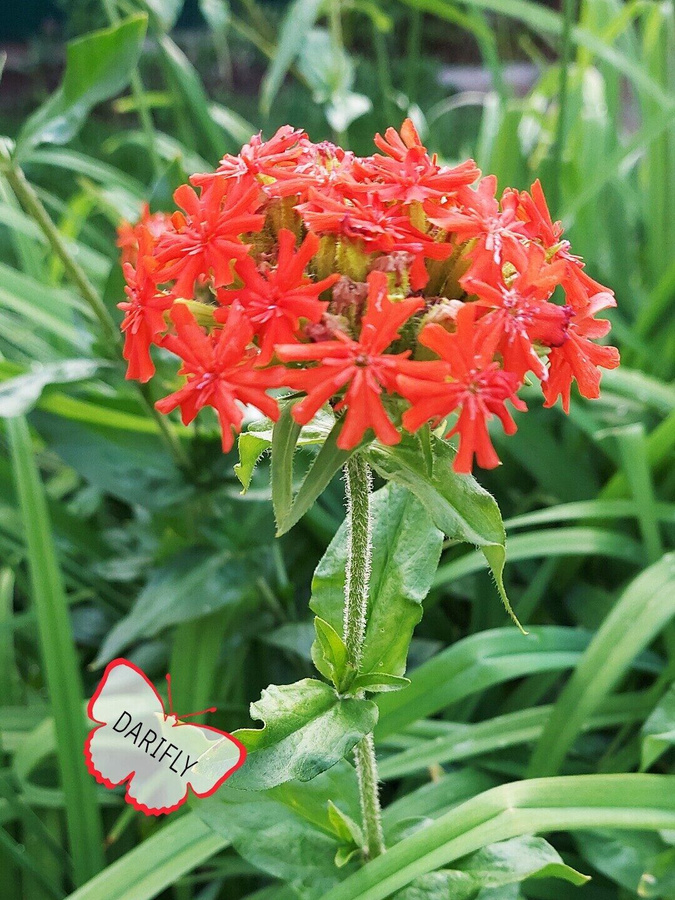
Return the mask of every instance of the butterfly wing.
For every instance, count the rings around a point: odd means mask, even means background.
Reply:
[[[164,718],[163,704],[155,688],[142,671],[127,661],[119,659],[109,664],[99,685],[88,706],[88,716],[100,725],[91,732],[85,746],[85,755],[89,769],[100,782],[112,787],[122,783],[134,772],[135,766],[132,741],[124,737],[132,722],[149,720],[159,724]]]
[[[238,740],[227,733],[211,727],[178,721],[174,729],[180,736],[180,744],[186,754],[184,765],[185,772],[184,776],[186,787],[189,785],[197,796],[203,797],[211,794],[235,771],[242,765],[246,757],[246,750]]]

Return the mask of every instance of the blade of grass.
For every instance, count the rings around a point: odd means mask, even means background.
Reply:
[[[660,530],[653,484],[648,461],[644,426],[640,423],[616,430],[623,466],[636,504],[639,524],[649,563],[655,563],[660,559],[664,551]]]
[[[452,809],[431,824],[409,836],[369,863],[324,895],[323,900],[383,900],[419,876],[447,865],[486,845],[520,835],[601,827],[638,830],[658,830],[675,827],[675,776],[623,774],[548,778],[506,784],[485,792]]]
[[[85,727],[83,712],[83,693],[78,661],[69,622],[66,599],[51,531],[44,490],[36,464],[27,421],[22,417],[7,420],[7,430],[20,507],[24,525],[32,590],[32,601],[36,614],[46,681],[54,715],[58,740],[57,755],[66,802],[66,818],[76,883],[83,883],[104,867],[103,834],[100,815],[95,796],[95,784],[84,767],[83,742]]]
[[[68,900],[152,900],[186,873],[191,871],[228,845],[228,841],[213,831],[194,813],[188,813],[164,826],[138,846],[110,865],[107,869],[69,896]]]
[[[380,713],[375,735],[379,739],[398,732],[421,717],[432,715],[465,698],[494,685],[530,674],[575,667],[588,643],[589,635],[580,630],[560,627],[538,627],[525,637],[512,628],[495,629],[470,636],[454,644],[420,666],[410,674],[411,684],[401,691],[380,695],[378,702]]]
[[[660,632],[675,614],[675,554],[668,554],[641,574],[631,583],[598,630],[556,703],[531,759],[529,770],[530,777],[558,773],[584,722],[618,683],[634,659]]]
[[[440,721],[422,722],[418,725],[430,725],[428,739],[416,741],[413,746],[383,760],[379,765],[379,776],[385,780],[396,778],[431,767],[450,763],[509,747],[532,742],[540,736],[553,707],[549,705],[513,712],[477,723],[465,724]],[[650,697],[644,693],[633,693],[611,698],[595,713],[583,722],[583,731],[600,730],[628,722],[642,721],[650,710]],[[415,725],[405,733],[416,734],[420,729]]]
[[[543,557],[561,557],[581,555],[596,556],[618,559],[640,565],[644,560],[643,548],[629,536],[598,528],[571,527],[546,530],[517,535],[508,540],[508,562]],[[434,583],[436,588],[453,582],[459,578],[483,570],[484,564],[479,551],[473,551],[438,567]]]
[[[10,568],[6,567],[0,570],[0,684],[2,686],[4,704],[11,705],[18,702],[20,697],[21,682],[16,666],[13,636],[11,628],[1,626],[10,625],[13,615],[14,573]]]

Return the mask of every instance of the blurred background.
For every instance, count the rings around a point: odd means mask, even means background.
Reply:
[[[72,748],[82,744],[77,705],[94,690],[105,662],[123,653],[158,680],[171,670],[177,709],[219,708],[212,723],[231,730],[249,723],[248,706],[270,682],[286,683],[311,674],[309,604],[311,573],[345,514],[339,477],[290,534],[275,540],[265,459],[244,495],[234,470],[238,454],[222,455],[216,423],[205,410],[193,428],[158,424],[151,403],[173,387],[172,366],[162,364],[149,392],[125,381],[118,348],[102,326],[97,301],[118,323],[123,286],[114,232],[121,219],[136,220],[146,200],[152,210],[172,209],[171,192],[193,172],[207,171],[261,129],[266,137],[285,122],[368,155],[374,134],[411,116],[431,151],[450,164],[470,156],[503,187],[525,188],[541,177],[552,209],[592,276],[615,289],[619,306],[610,315],[624,365],[604,376],[602,400],[574,402],[571,414],[534,407],[511,439],[494,432],[503,467],[477,477],[498,498],[509,536],[506,581],[516,612],[525,624],[573,631],[581,645],[553,647],[553,657],[513,679],[508,666],[445,709],[444,717],[470,724],[555,701],[588,640],[622,599],[627,585],[672,546],[675,522],[675,5],[669,0],[461,0],[188,0],[28,0],[3,6],[0,42],[6,55],[0,88],[0,132],[12,140],[35,129],[34,112],[63,82],[67,40],[82,39],[84,61],[65,90],[75,111],[67,127],[25,141],[21,161],[31,193],[52,224],[52,232],[4,176],[0,177],[0,414],[14,423],[0,429],[0,815],[6,826],[0,846],[0,898],[48,896],[45,880],[68,886],[68,867],[29,816],[36,809],[57,846],[82,801],[62,793],[51,709],[71,710]],[[672,625],[645,631],[625,663],[606,657],[618,683],[643,699],[582,737],[564,771],[634,771],[640,766],[641,740],[672,679],[675,634]],[[509,624],[479,554],[450,542],[411,650],[414,667],[458,640]],[[629,860],[598,834],[594,840],[562,846],[596,876],[585,897],[637,897],[639,865],[668,847],[629,841]],[[156,827],[98,787],[109,861],[132,848]],[[526,770],[532,734],[519,745],[477,744],[470,763],[498,779],[520,777]],[[212,863],[210,897],[243,897],[266,882],[263,874],[224,855]],[[385,802],[427,775],[386,782]],[[138,10],[150,14],[143,37],[124,24]],[[672,737],[650,765],[672,770]],[[175,897],[197,896],[201,886],[181,883]],[[88,39],[100,28],[113,29],[111,42]],[[665,717],[675,735],[673,701]],[[62,599],[64,616],[51,617]]]

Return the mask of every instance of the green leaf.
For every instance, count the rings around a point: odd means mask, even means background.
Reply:
[[[312,660],[318,671],[331,681],[339,693],[343,693],[351,685],[355,672],[352,666],[348,667],[347,660],[347,649],[342,639],[329,623],[316,616],[314,622],[316,637],[311,649]]]
[[[147,27],[147,15],[133,15],[110,27],[88,34],[69,43],[67,49],[66,71],[61,85],[54,95],[26,121],[18,137],[16,154],[19,159],[33,147],[41,143],[65,144],[72,139],[86,120],[91,108],[114,96],[126,87],[140,55]]]
[[[269,114],[272,104],[287,73],[302,49],[306,38],[319,15],[324,0],[293,0],[286,13],[280,31],[279,39],[272,62],[263,80],[261,90],[261,108],[264,114]]]
[[[352,693],[362,690],[368,691],[374,693],[379,693],[399,690],[407,686],[412,682],[407,678],[383,672],[372,672],[370,673],[358,675],[350,687]]]
[[[637,892],[640,897],[651,898],[672,897],[675,893],[675,846],[661,853],[651,861],[641,877],[638,886]]]
[[[557,773],[580,730],[583,722],[619,682],[635,658],[659,633],[675,614],[675,554],[668,554],[632,582],[604,621],[557,701],[533,754],[530,766],[530,777]]]
[[[306,782],[340,761],[363,736],[372,731],[377,719],[377,708],[372,701],[351,698],[340,699],[332,687],[312,679],[305,679],[293,684],[281,686],[272,685],[262,692],[261,699],[251,705],[251,717],[265,722],[263,729],[243,729],[236,732],[236,736],[245,746],[249,754],[245,764],[231,779],[233,787],[248,790],[265,790],[295,778]]]
[[[293,459],[296,447],[301,431],[301,426],[292,418],[293,400],[281,406],[278,420],[274,425],[271,450],[271,467],[272,499],[275,517],[278,524],[287,517],[292,504],[293,496]]]
[[[395,484],[388,484],[371,496],[372,543],[373,547],[367,620],[362,667],[362,673],[382,672],[401,677],[405,671],[408,649],[414,628],[422,617],[422,603],[431,585],[441,552],[442,534],[434,525],[428,511],[409,491]],[[342,631],[348,540],[348,524],[345,520],[334,537],[316,570],[312,584],[311,609],[341,635]]]
[[[589,878],[565,864],[557,851],[544,838],[528,835],[524,835],[486,846],[474,854],[457,863],[457,868],[471,876],[480,887],[493,888],[520,882],[531,877],[540,878],[557,877],[579,886],[585,884]]]
[[[235,474],[242,486],[242,495],[248,491],[256,467],[260,459],[271,447],[271,440],[250,430],[239,435],[238,444],[239,461],[234,467]]]
[[[196,805],[196,812],[217,834],[232,844],[237,853],[250,864],[270,876],[285,882],[289,889],[289,897],[317,898],[328,892],[340,879],[333,861],[338,845],[332,829],[319,827],[293,806],[282,801],[275,792],[254,794],[229,787],[232,780],[213,797]],[[274,899],[287,897],[283,887],[278,882],[274,886]]]
[[[141,426],[150,420],[137,416],[130,416],[122,411],[92,404],[82,404],[73,398],[63,396],[56,398],[51,396],[43,398],[31,419],[42,436],[49,442],[50,448],[94,486],[134,506],[140,504],[152,509],[164,508],[190,496],[193,490],[166,452],[157,435],[126,429],[135,421]],[[53,409],[58,415],[42,412],[41,409]],[[85,423],[85,413],[93,424]],[[70,410],[75,414],[69,418],[65,417]],[[82,424],[75,420],[81,416]]]
[[[30,372],[10,379],[0,384],[0,417],[6,418],[25,414],[38,402],[44,389],[49,385],[67,383],[88,379],[95,375],[102,363],[100,361],[84,359],[75,359],[62,362],[34,366]]]
[[[451,538],[479,546],[486,559],[494,577],[499,592],[508,613],[519,628],[523,630],[510,605],[503,583],[506,536],[500,512],[495,500],[472,476],[458,475],[451,469],[456,453],[452,447],[442,439],[432,436],[433,472],[429,472],[420,451],[418,442],[411,438],[394,447],[373,444],[369,451],[369,460],[379,474],[408,488],[425,506],[435,525]]]
[[[255,468],[263,454],[272,448],[275,425],[270,419],[264,419],[250,424],[247,431],[240,434],[238,440],[239,462],[234,468],[235,473],[243,487],[242,494],[248,490]],[[335,419],[333,415],[322,409],[309,424],[302,427],[295,446],[304,447],[323,444],[335,423]],[[286,405],[282,402],[282,410]]]
[[[595,829],[577,833],[574,837],[580,855],[598,871],[612,881],[635,894],[638,890],[642,877],[649,865],[665,848],[665,844],[656,833],[637,831],[616,831],[609,829]],[[637,896],[646,896],[640,892]]]
[[[642,728],[642,741],[641,770],[647,770],[671,746],[675,745],[675,685],[672,685],[656,706],[645,722]]]
[[[119,621],[106,636],[93,665],[98,666],[106,663],[135,641],[152,637],[171,625],[192,620],[227,606],[241,602],[253,581],[253,556],[236,556],[230,551],[214,552],[208,548],[193,547],[175,555],[166,564],[155,569],[128,615]]]
[[[435,872],[430,872],[415,879],[405,888],[392,895],[392,900],[451,900],[474,900],[478,890],[476,883],[470,875],[456,870],[443,870]]]
[[[310,467],[286,515],[277,521],[277,536],[281,536],[291,529],[303,516],[328,485],[334,476],[344,465],[356,448],[347,451],[340,449],[337,445],[337,440],[343,425],[343,419],[339,419],[335,423]]]

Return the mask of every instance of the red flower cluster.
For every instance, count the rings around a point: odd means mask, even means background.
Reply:
[[[411,121],[405,121],[399,134],[393,129],[374,139],[380,153],[361,159],[329,143],[313,144],[303,132],[284,126],[268,142],[254,136],[238,156],[225,156],[214,173],[195,175],[174,194],[181,211],[151,215],[146,208],[139,223],[119,228],[128,299],[122,303],[128,377],[146,381],[155,373],[149,347],[158,345],[181,359],[184,385],[156,405],[165,414],[179,406],[187,425],[204,405],[214,407],[221,423],[224,450],[230,450],[248,404],[275,420],[279,409],[269,390],[286,387],[306,394],[292,409],[297,423],[306,424],[328,403],[342,421],[338,445],[349,450],[371,433],[385,445],[399,442],[402,428],[412,432],[429,422],[460,438],[455,470],[470,473],[474,458],[485,468],[499,464],[486,424],[495,416],[508,434],[517,428],[506,401],[519,411],[527,409],[517,395],[530,371],[540,380],[547,407],[560,397],[567,412],[573,380],[586,398],[598,397],[601,368],[614,368],[619,362],[617,349],[596,343],[611,327],[595,314],[616,304],[612,293],[589,277],[550,216],[539,181],[526,193],[507,188],[498,199],[495,177],[482,178],[472,160],[451,169],[426,151]]]

